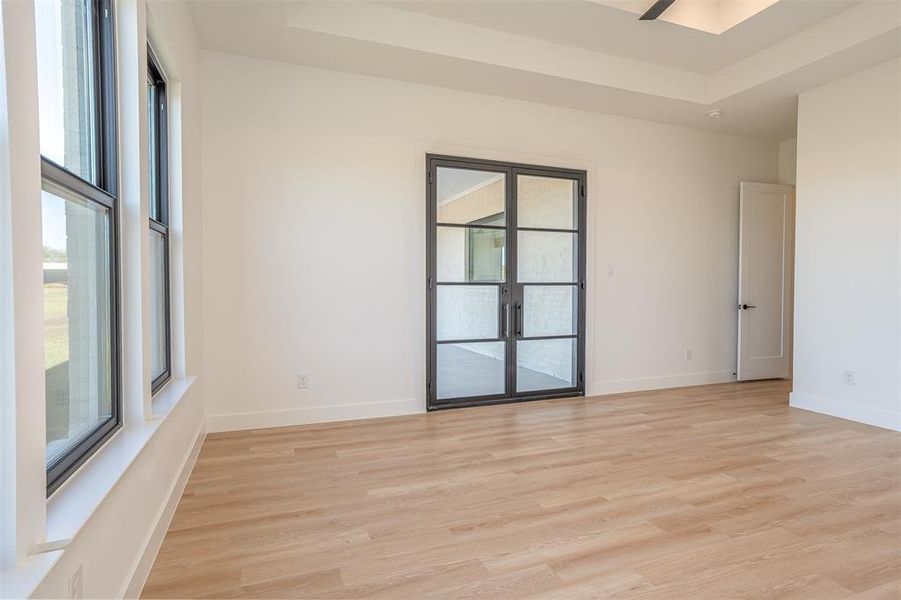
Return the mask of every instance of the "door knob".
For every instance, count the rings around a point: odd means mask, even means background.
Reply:
[[[753,305],[743,304],[740,307],[740,309],[746,310],[754,308],[758,308],[757,307]]]

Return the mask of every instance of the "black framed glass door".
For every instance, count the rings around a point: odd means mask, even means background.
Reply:
[[[427,160],[428,176],[427,213],[428,274],[427,285],[428,343],[427,404],[430,409],[584,394],[585,172],[572,170],[444,156],[428,155]]]

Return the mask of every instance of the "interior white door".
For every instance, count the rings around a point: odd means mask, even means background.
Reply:
[[[737,380],[790,378],[794,236],[794,186],[743,182],[740,187],[740,231],[738,307],[738,345]]]

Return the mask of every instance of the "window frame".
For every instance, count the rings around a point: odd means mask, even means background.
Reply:
[[[153,140],[147,152],[155,152],[155,159],[152,163],[155,169],[148,169],[148,183],[153,179],[154,185],[150,188],[156,192],[155,197],[149,197],[148,219],[150,230],[162,236],[164,244],[164,274],[165,368],[161,374],[153,378],[151,384],[151,394],[155,396],[171,379],[172,373],[170,252],[169,219],[170,215],[169,196],[168,150],[169,142],[167,112],[167,83],[152,47],[148,43],[147,52],[148,84],[153,86],[157,100],[154,105],[153,131],[148,127],[148,141]],[[159,219],[152,217],[154,205]]]
[[[46,489],[48,497],[55,491],[108,440],[122,427],[120,284],[118,201],[118,153],[117,88],[114,19],[112,0],[85,0],[91,4],[94,64],[94,93],[98,100],[94,134],[97,142],[97,154],[94,158],[97,177],[96,184],[90,182],[41,154],[42,189],[44,182],[64,189],[88,202],[102,205],[109,211],[110,293],[110,350],[111,364],[110,383],[111,391],[110,418],[46,466]]]

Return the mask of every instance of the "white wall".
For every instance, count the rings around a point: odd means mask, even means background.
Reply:
[[[800,95],[798,131],[794,383],[791,404],[901,431],[901,351],[898,344],[901,332],[901,263],[898,258],[901,209],[901,60],[896,59]],[[843,385],[843,371],[855,372],[855,386]]]
[[[499,98],[214,53],[203,52],[204,305],[206,398],[211,430],[391,414],[425,409],[425,152],[431,151],[587,169],[589,173],[588,392],[593,393],[729,380],[735,368],[738,181],[776,181],[777,143]],[[297,390],[297,373],[309,373],[309,389]],[[615,265],[616,278],[607,278],[608,263]],[[692,362],[683,358],[687,347],[695,351]]]
[[[797,138],[793,138],[779,143],[779,183],[783,184],[796,185],[797,153]]]

